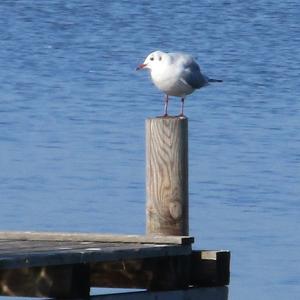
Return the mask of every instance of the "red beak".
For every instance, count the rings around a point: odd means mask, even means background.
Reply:
[[[137,70],[135,71],[143,69],[146,65],[147,67],[147,64],[142,64],[138,65],[139,66],[135,69]]]

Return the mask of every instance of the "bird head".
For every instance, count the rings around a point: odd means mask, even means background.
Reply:
[[[156,67],[158,67],[163,63],[164,59],[167,54],[161,51],[157,51],[150,53],[142,64],[138,65],[139,66],[135,69],[138,70],[145,69],[149,69],[151,70]]]

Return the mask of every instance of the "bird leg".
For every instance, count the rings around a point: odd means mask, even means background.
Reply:
[[[181,112],[179,116],[182,117],[184,116],[184,112],[183,114],[184,108],[184,102],[185,98],[183,96],[181,99]]]
[[[168,111],[168,105],[169,97],[166,93],[165,97],[164,112],[164,117],[168,116],[167,109]]]

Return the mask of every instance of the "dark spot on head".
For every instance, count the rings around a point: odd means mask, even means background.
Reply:
[[[159,61],[163,60],[162,59],[161,55],[160,57],[159,55]]]
[[[154,59],[154,57],[150,57],[150,60],[153,61]]]

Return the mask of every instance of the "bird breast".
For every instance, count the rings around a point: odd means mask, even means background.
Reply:
[[[168,70],[168,68],[164,67],[160,68],[155,69],[157,70],[151,70],[151,77],[154,84],[158,89],[171,96],[184,97],[194,91],[194,89],[190,86],[183,80],[181,75],[177,71],[176,73],[176,68],[172,69],[172,71]]]

